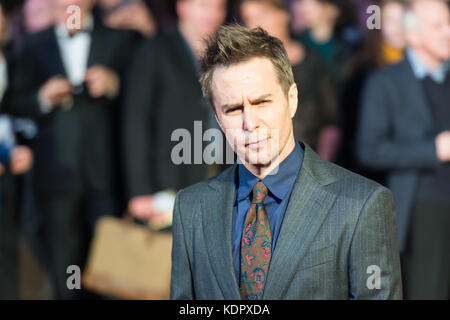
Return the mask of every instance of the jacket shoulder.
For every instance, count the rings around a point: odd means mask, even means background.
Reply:
[[[398,78],[404,76],[408,72],[410,67],[408,61],[405,59],[395,64],[383,67],[372,72],[372,73],[369,77],[369,82],[375,82],[378,84],[384,83],[387,81],[389,82],[394,81],[394,82],[398,80]]]
[[[336,181],[328,186],[329,190],[337,195],[340,200],[353,202],[362,205],[376,192],[386,192],[390,194],[391,191],[377,182],[332,163],[324,161],[324,170],[328,170],[336,177]]]

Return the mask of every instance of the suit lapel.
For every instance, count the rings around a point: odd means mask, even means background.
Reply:
[[[278,241],[275,247],[268,275],[264,293],[264,299],[281,299],[293,278],[304,256],[308,250],[335,200],[336,195],[328,192],[323,186],[329,184],[337,180],[328,171],[322,169],[325,163],[305,144],[305,155],[303,164],[296,182],[294,186],[280,232]]]
[[[234,179],[236,165],[222,173],[223,180],[219,179],[215,179],[211,181],[210,186],[213,190],[213,195],[209,194],[208,197],[213,197],[214,201],[210,199],[202,199],[203,218],[204,224],[203,229],[211,265],[220,286],[224,299],[231,300],[236,300],[240,299],[238,284],[234,268],[232,252],[232,223],[236,189]]]

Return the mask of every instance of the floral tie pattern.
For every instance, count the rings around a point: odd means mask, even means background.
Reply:
[[[267,213],[264,206],[264,200],[268,193],[268,189],[261,180],[253,187],[253,196],[251,205],[245,219],[244,228],[241,243],[241,263],[240,286],[240,294],[242,299],[247,300],[261,300],[262,298],[267,275],[271,258],[271,253],[272,237]]]

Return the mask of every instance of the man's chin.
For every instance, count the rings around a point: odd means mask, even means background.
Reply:
[[[249,152],[251,153],[246,153],[244,158],[245,158],[246,163],[247,163],[254,166],[258,166],[265,167],[270,166],[270,164],[274,161],[276,157],[267,154],[267,152],[263,152],[259,153]]]

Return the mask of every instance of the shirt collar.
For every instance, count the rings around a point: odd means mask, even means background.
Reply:
[[[416,78],[421,80],[428,76],[433,80],[438,83],[442,84],[445,80],[447,72],[450,66],[450,62],[448,61],[442,64],[437,69],[433,71],[429,71],[427,67],[411,47],[406,50],[406,54],[412,68],[414,74]]]
[[[270,193],[280,200],[285,197],[294,184],[302,164],[304,154],[303,150],[297,142],[295,148],[283,162],[268,175],[262,180],[265,185],[268,189]],[[243,164],[239,164],[238,169],[238,183],[237,200],[239,201],[248,197],[252,191],[255,185],[260,179],[253,175]]]
[[[86,18],[83,22],[83,26],[81,30],[88,32],[91,32],[94,28],[94,19],[92,15],[90,15],[86,17]],[[65,24],[63,23],[59,23],[56,27],[56,33],[58,37],[62,38],[66,38],[70,37],[69,33]]]

